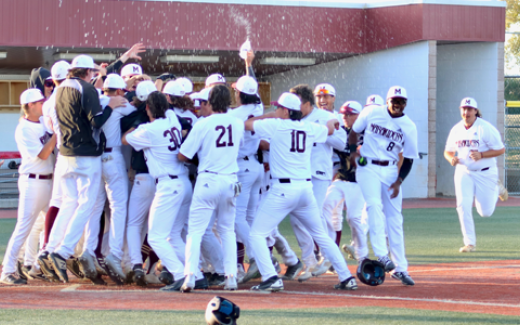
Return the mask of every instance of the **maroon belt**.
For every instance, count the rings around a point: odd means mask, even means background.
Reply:
[[[108,153],[112,152],[113,149],[111,148],[106,148],[105,147],[104,152]]]
[[[37,179],[48,180],[52,179],[52,174],[43,175],[41,174],[30,174],[29,173],[28,178],[33,179]]]

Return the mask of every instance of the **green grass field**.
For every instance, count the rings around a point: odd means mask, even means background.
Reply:
[[[475,220],[477,235],[477,253],[463,254],[457,252],[462,243],[460,227],[455,209],[451,208],[421,209],[412,209],[404,210],[404,224],[407,255],[411,265],[431,263],[468,262],[494,260],[519,259],[520,237],[518,233],[520,229],[520,214],[518,208],[510,207],[498,208],[492,218],[482,218],[475,213]],[[238,324],[315,324],[319,322],[323,324],[476,324],[519,324],[519,317],[435,311],[373,307],[357,308],[281,310],[243,310]],[[23,310],[6,309],[0,311],[0,324],[56,324],[56,319],[61,324],[203,324],[203,311],[105,311],[47,310]],[[6,246],[15,224],[15,219],[1,219],[0,224],[0,257],[4,254]],[[300,253],[288,219],[280,225],[280,230],[286,237],[293,248]],[[350,232],[347,224],[345,224],[342,243],[350,241]]]

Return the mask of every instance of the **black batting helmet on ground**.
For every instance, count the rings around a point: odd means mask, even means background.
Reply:
[[[377,286],[383,284],[385,279],[385,272],[383,264],[375,260],[371,260],[367,258],[362,261],[357,270],[357,276],[359,280],[363,283],[367,285],[373,286]]]
[[[236,325],[236,321],[239,317],[240,312],[240,308],[228,299],[219,296],[215,296],[208,304],[205,315],[205,318],[208,325]]]

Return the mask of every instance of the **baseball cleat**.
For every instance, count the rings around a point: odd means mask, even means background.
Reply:
[[[200,279],[195,281],[195,285],[194,289],[197,290],[205,290],[209,288],[209,285],[207,279],[204,277],[203,277]]]
[[[104,257],[97,257],[97,255],[94,259],[94,263],[97,273],[103,275],[108,275],[106,271],[106,266],[105,262]]]
[[[299,259],[298,261],[295,265],[289,266],[288,266],[286,271],[283,277],[281,278],[284,280],[294,280],[300,273],[303,269],[303,265]]]
[[[357,290],[358,288],[357,282],[353,276],[352,276],[347,279],[334,286],[334,289],[341,290]]]
[[[158,278],[158,277],[155,273],[145,274],[145,279],[148,284],[162,284],[162,283]]]
[[[390,272],[394,270],[395,269],[395,265],[390,259],[388,256],[383,256],[385,257],[378,258],[378,261],[384,265],[385,272]]]
[[[230,275],[226,277],[225,278],[224,290],[228,290],[233,291],[238,289],[236,278],[235,276],[231,275]]]
[[[97,271],[93,256],[86,252],[84,252],[78,259],[82,273],[88,278],[95,278],[97,274]]]
[[[67,272],[67,268],[66,261],[63,257],[56,253],[50,253],[49,257],[52,263],[54,270],[62,282],[67,283],[69,282]]]
[[[504,186],[500,180],[498,180],[497,183],[499,193],[499,197],[501,201],[505,201],[508,200],[508,192],[506,188]]]
[[[309,280],[311,277],[312,279],[312,271],[311,273],[310,268],[306,267],[303,272],[302,272],[298,278],[298,282],[302,283],[303,282]]]
[[[476,251],[476,247],[473,245],[466,245],[462,247],[459,250],[460,253],[465,253],[474,252]]]
[[[238,263],[240,264],[237,264],[237,283],[239,284],[243,283],[243,278],[245,277],[246,273],[242,264]]]
[[[133,274],[133,282],[134,282],[139,286],[145,287],[147,284],[145,274],[141,264],[137,264],[132,267]]]
[[[415,283],[411,277],[409,276],[407,272],[395,272],[392,274],[392,278],[396,279],[401,281],[403,285],[408,286],[413,286]]]
[[[312,275],[312,276],[316,276],[316,277],[326,273],[332,264],[331,263],[328,259],[323,259],[320,264],[317,265],[314,270],[311,271]]]
[[[177,291],[181,291],[181,288],[185,280],[185,278],[182,278],[174,282],[170,285],[163,287],[158,290],[162,291],[167,292]]]
[[[351,259],[355,260],[355,250],[353,246],[351,245],[344,244],[343,246],[342,244],[342,250],[346,253],[348,258]]]
[[[284,288],[282,278],[281,280],[278,276],[274,276],[262,282],[258,285],[251,287],[251,290],[256,291],[270,291],[274,292],[283,290]]]
[[[125,282],[126,276],[121,266],[121,260],[113,255],[114,254],[109,254],[105,259],[105,263],[108,269],[114,273],[118,276],[121,282]]]
[[[205,278],[208,280],[208,285],[211,286],[223,286],[225,283],[225,279],[226,279],[224,275],[216,274],[218,273],[213,273],[210,279]]]
[[[27,284],[26,280],[20,279],[22,278],[17,278],[14,273],[10,274],[2,274],[0,278],[0,283],[8,285],[22,285]]]
[[[172,274],[170,273],[166,267],[162,267],[162,270],[158,278],[160,282],[166,285],[170,285],[174,282],[174,278]]]
[[[41,271],[42,271],[46,278],[47,279],[51,282],[59,282],[60,280],[58,276],[55,272],[51,262],[49,258],[49,253],[45,251],[39,256],[38,257],[38,263],[40,266]]]
[[[29,265],[28,267],[23,265],[21,261],[17,261],[17,272],[19,279],[21,279],[26,281],[31,277],[27,275],[30,270],[31,267]]]
[[[193,274],[189,274],[191,275],[186,276],[183,284],[181,287],[180,291],[183,292],[189,292],[195,288],[195,275]]]
[[[29,273],[28,271],[28,275],[29,279],[50,282],[50,280],[45,277],[41,270],[40,270],[35,267],[31,267]]]
[[[85,274],[81,271],[80,266],[78,259],[73,257],[66,260],[66,263],[68,271],[69,271],[79,279],[83,279],[85,276]]]
[[[95,277],[88,279],[95,285],[107,285],[107,284],[103,279],[101,275],[101,274],[97,273]]]
[[[254,258],[251,258],[250,260],[250,264],[246,274],[242,281],[242,283],[245,283],[252,279],[259,278],[261,277],[258,267]]]

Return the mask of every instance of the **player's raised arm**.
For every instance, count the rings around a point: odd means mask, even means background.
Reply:
[[[264,119],[271,118],[275,118],[276,116],[274,111],[273,111],[260,116],[251,118],[245,121],[245,130],[248,131],[254,131],[253,125],[254,123],[254,121]]]

